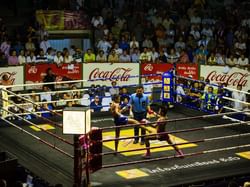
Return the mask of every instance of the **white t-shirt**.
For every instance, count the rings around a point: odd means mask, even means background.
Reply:
[[[232,98],[236,100],[243,101],[245,102],[246,100],[246,95],[244,93],[236,91],[235,90],[232,94]],[[233,105],[234,109],[241,110],[243,110],[244,106],[244,104],[240,102],[234,101]]]

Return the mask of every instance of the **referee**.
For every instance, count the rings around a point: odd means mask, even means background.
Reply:
[[[148,109],[149,110],[150,110],[148,97],[142,92],[144,91],[143,86],[139,85],[136,89],[136,93],[132,94],[130,99],[129,102],[129,106],[131,106],[131,110],[133,114],[135,120],[139,121],[139,122],[144,119],[146,119]],[[135,128],[134,126],[134,136],[135,136],[139,136],[139,130],[141,129],[141,135],[145,135],[146,133],[145,129],[139,128],[137,125]],[[135,137],[134,142],[132,143],[136,144],[139,142],[139,138],[137,137],[137,138]],[[143,145],[145,143],[144,138],[145,137],[141,137],[141,143],[139,144]]]

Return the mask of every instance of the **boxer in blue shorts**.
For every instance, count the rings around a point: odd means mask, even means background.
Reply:
[[[126,109],[127,108],[121,109],[120,106],[120,96],[116,94],[113,96],[113,100],[110,107],[111,112],[113,117],[114,117],[114,121],[115,125],[119,127],[120,126],[128,124],[140,124],[137,120],[130,118],[127,117],[122,114]],[[115,152],[117,152],[118,148],[119,139],[118,141],[117,138],[119,138],[120,134],[120,128],[116,128],[115,135],[116,140],[115,141]],[[143,126],[142,128],[144,128]]]

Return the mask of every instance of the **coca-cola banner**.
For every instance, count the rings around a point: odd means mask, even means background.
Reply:
[[[201,65],[201,67],[200,76],[206,78],[204,79],[209,79],[211,83],[227,83],[228,85],[228,87],[235,88],[236,88],[238,84],[239,84],[243,86],[243,90],[245,91],[249,90],[249,88],[250,74],[248,70],[241,69],[236,67],[230,68],[226,66],[225,67],[221,66],[211,66]]]
[[[5,74],[7,79],[7,80],[4,81],[13,85],[23,85],[24,83],[24,78],[23,73],[24,69],[23,66],[16,66],[14,67],[4,67],[0,68],[0,83],[1,85],[5,83],[2,83],[3,77]],[[17,86],[19,87],[14,87],[11,89],[12,91],[23,90],[23,86]]]
[[[110,86],[112,80],[116,80],[119,86],[126,85],[135,84],[139,84],[139,64],[137,63],[116,63],[112,64],[106,63],[89,63],[87,64],[83,64],[83,79],[86,80],[92,80],[90,81],[84,82],[84,86],[90,86],[91,84],[102,85]]]
[[[162,80],[162,76],[161,76],[164,72],[168,71],[173,68],[173,65],[171,64],[161,64],[147,63],[143,63],[141,66],[141,75],[156,74],[161,74],[158,76],[150,76],[147,78],[151,81],[160,81]]]
[[[192,77],[192,79],[194,79],[198,80],[199,78],[199,66],[196,64],[177,64],[176,67],[177,75],[187,77]]]
[[[37,83],[42,82],[46,74],[47,69],[50,68],[55,76],[56,74],[56,81],[78,80],[82,79],[82,69],[81,64],[62,64],[62,66],[58,66],[55,64],[41,64],[31,65],[27,64],[26,66],[25,64],[25,82],[26,84]]]

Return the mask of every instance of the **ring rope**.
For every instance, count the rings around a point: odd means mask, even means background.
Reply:
[[[248,122],[233,123],[227,124],[222,125],[224,126],[217,125],[219,126],[210,126],[193,128],[177,130],[170,131],[158,133],[148,134],[144,135],[125,137],[113,138],[105,139],[98,142],[107,142],[117,140],[122,140],[134,138],[138,138],[150,136],[161,135],[170,134],[174,134],[186,132],[190,132],[194,131],[205,130],[212,128],[220,128],[232,126],[243,124],[248,124],[250,121],[246,121]]]
[[[34,102],[30,100],[25,98],[18,95],[13,92],[10,91],[6,89],[5,91],[14,95],[17,97],[22,99],[33,104],[33,105],[37,106],[39,105]],[[51,111],[53,110],[46,109],[47,111],[52,112],[52,113],[62,117],[62,114]],[[5,99],[1,98],[0,99],[4,100]],[[6,101],[9,102],[9,100]],[[12,104],[14,103],[13,101]],[[54,121],[53,123],[55,123]]]
[[[31,93],[17,94],[20,96],[25,96],[36,95],[40,95],[46,93],[52,93],[50,94],[57,93],[62,93],[73,92],[82,91],[86,91],[89,89],[75,89],[73,90],[63,90],[53,91],[39,92]],[[15,95],[8,95],[8,97],[15,97]]]
[[[64,154],[73,159],[74,157],[74,156],[64,151],[58,147],[53,144],[50,143],[44,140],[37,136],[22,128],[7,120],[1,117],[1,121],[2,120],[6,122],[12,126],[27,134],[31,136],[37,140],[43,143],[56,150]]]
[[[162,121],[163,122],[174,122],[190,120],[197,119],[204,119],[214,117],[218,117],[226,115],[231,115],[238,114],[246,112],[249,112],[250,110],[246,110],[248,111],[243,111],[231,112],[215,114],[209,115],[205,115],[189,117],[174,119],[170,119]],[[142,124],[126,124],[128,125],[116,126],[102,127],[101,130],[107,130],[119,128],[132,127],[140,126]],[[157,126],[157,123],[155,122],[148,122],[147,124],[150,125],[150,124],[154,124],[156,123]]]
[[[63,138],[49,131],[47,131],[40,127],[36,124],[32,122],[31,122],[28,120],[19,116],[15,115],[16,114],[12,112],[2,108],[2,110],[6,110],[7,112],[12,113],[12,115],[16,116],[17,118],[22,120],[30,124],[31,125],[35,126],[35,127],[44,132],[54,137],[59,140],[63,141],[63,142],[68,144],[72,146],[74,145],[74,144]],[[3,119],[2,117],[1,119]],[[8,121],[7,119],[6,121]]]
[[[250,134],[250,133],[244,133],[240,134],[232,135],[217,137],[213,138],[209,138],[197,140],[190,141],[181,143],[178,143],[163,145],[151,147],[149,148],[152,149],[163,148],[167,147],[183,145],[195,143],[207,142],[217,140],[222,140],[231,138],[242,137],[249,136]],[[95,154],[94,156],[102,155],[103,156],[112,154],[117,153],[124,153],[138,151],[146,150],[148,148],[138,148],[136,149],[130,150],[118,151],[114,152],[114,151],[102,153],[100,154]]]
[[[183,157],[180,155],[176,155],[172,156],[167,156],[163,157],[155,158],[144,160],[139,160],[127,162],[118,163],[103,165],[102,168],[109,168],[121,166],[124,166],[137,164],[150,162],[164,160],[175,158],[178,158]],[[195,156],[205,154],[217,152],[219,152],[231,150],[242,148],[250,147],[250,144],[246,144],[244,145],[236,146],[223,148],[217,149],[212,149],[210,150],[197,152],[184,154],[183,156],[185,157]]]
[[[231,101],[242,103],[246,105],[250,105],[250,103],[248,102],[243,101],[231,98],[223,96],[222,98],[225,99],[227,99]]]

